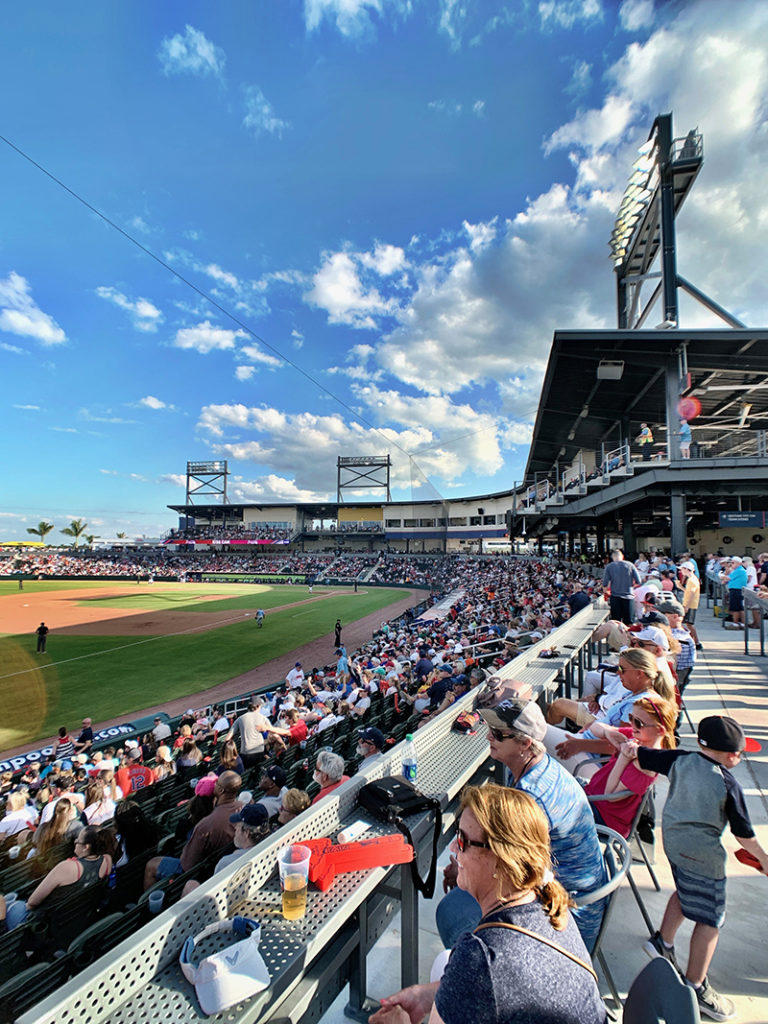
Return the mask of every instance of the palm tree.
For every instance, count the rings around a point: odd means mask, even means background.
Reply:
[[[97,535],[90,535],[86,534],[84,537],[85,541],[87,542],[90,547],[92,547]]]
[[[127,534],[124,532],[117,532],[115,536],[116,536],[117,539],[122,539],[126,538]]]
[[[74,546],[77,547],[79,539],[86,531],[88,524],[81,519],[77,519],[72,521],[68,527],[62,528],[60,532],[66,535],[74,538]]]
[[[27,533],[34,535],[39,536],[41,541],[45,540],[46,535],[55,529],[55,525],[41,520],[36,528],[27,528]]]

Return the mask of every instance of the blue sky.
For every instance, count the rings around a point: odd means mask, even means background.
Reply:
[[[698,125],[705,137],[705,168],[679,220],[680,271],[750,325],[765,325],[764,242],[768,210],[762,186],[768,141],[768,4],[732,2],[654,3],[650,0],[231,0],[227,4],[75,1],[70,4],[5,5],[0,15],[0,81],[5,99],[1,135],[162,261],[154,260],[5,143],[0,144],[0,357],[4,435],[0,539],[21,538],[42,517],[60,526],[83,516],[96,534],[156,535],[175,524],[166,504],[182,501],[187,459],[229,458],[232,501],[311,500],[334,496],[337,456],[392,452],[394,497],[410,499],[413,479],[425,476],[443,497],[503,490],[521,477],[553,329],[614,326],[614,280],[606,242],[633,160],[657,113],[674,110],[676,135]],[[683,301],[681,323],[692,328],[717,322]]]

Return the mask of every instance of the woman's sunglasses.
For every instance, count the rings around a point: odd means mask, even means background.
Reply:
[[[653,728],[659,728],[658,724],[646,722],[630,714],[628,718],[630,725],[638,729],[655,727]]]
[[[494,740],[501,742],[506,739],[513,738],[513,734],[509,733],[506,733],[499,729],[488,726],[488,729]]]
[[[467,847],[474,847],[486,849],[490,849],[490,844],[486,842],[477,841],[469,839],[460,827],[457,829],[456,840],[456,846],[458,851],[464,853]]]

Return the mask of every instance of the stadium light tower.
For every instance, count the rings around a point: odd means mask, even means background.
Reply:
[[[703,164],[703,138],[696,128],[691,130],[683,137],[673,138],[672,113],[657,116],[646,142],[640,148],[619,207],[609,243],[617,281],[618,329],[635,329],[643,326],[660,296],[663,307],[661,321],[655,329],[676,329],[679,324],[678,289],[682,289],[731,327],[745,327],[743,323],[688,281],[677,272],[676,234],[675,219]],[[641,291],[646,281],[656,281],[655,286],[647,302],[641,305]],[[659,269],[651,269],[660,253]]]
[[[204,497],[220,497],[222,504],[228,504],[227,491],[228,464],[226,459],[221,461],[207,461],[187,462],[186,485],[186,504],[191,505],[195,503],[194,499]]]

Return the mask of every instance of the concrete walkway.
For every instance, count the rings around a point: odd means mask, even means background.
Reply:
[[[750,631],[750,657],[743,654],[743,632],[727,631],[703,606],[696,622],[703,647],[686,693],[686,705],[695,725],[700,718],[713,713],[728,714],[742,723],[746,732],[764,745],[761,753],[744,756],[734,773],[746,793],[750,816],[761,844],[768,849],[768,658],[758,656],[757,630]],[[765,937],[768,878],[728,857],[728,915],[710,971],[711,985],[734,1000],[739,1024],[766,1024],[768,1020],[768,956]],[[603,948],[620,992],[624,997],[633,979],[649,961],[641,948],[648,934],[628,885],[620,888]],[[397,990],[400,952],[399,916],[379,941],[369,960],[369,996],[379,998]],[[633,872],[652,921],[659,924],[672,887],[672,880],[657,827],[656,871],[663,891],[656,893],[643,864],[634,865]],[[429,901],[421,900],[420,980],[428,980],[431,963],[442,948],[434,925],[434,910],[442,892]],[[343,1010],[349,996],[346,989],[321,1019],[322,1024],[344,1024]],[[685,965],[691,926],[684,924],[675,943],[679,962]],[[657,785],[657,805],[659,822],[668,784],[662,778]],[[695,749],[695,738],[685,722],[681,731],[684,747]],[[726,830],[725,843],[730,853],[739,847]],[[601,978],[601,992],[609,992]]]

